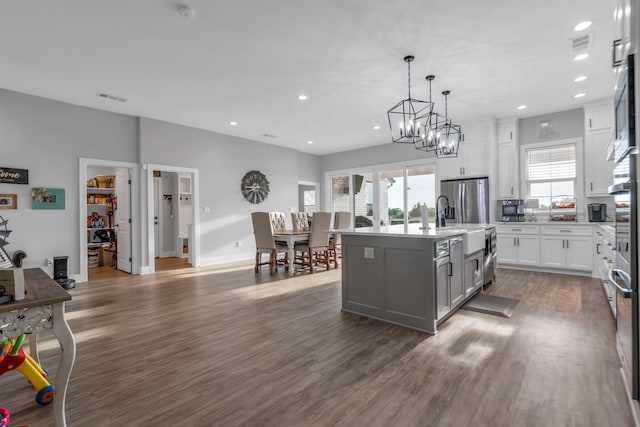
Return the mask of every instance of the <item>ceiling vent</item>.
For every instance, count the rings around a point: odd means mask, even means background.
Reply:
[[[593,44],[593,34],[589,33],[581,36],[570,39],[570,46],[571,52],[581,52],[590,48]]]
[[[102,98],[116,101],[125,103],[127,100],[121,97],[101,92],[99,92],[95,95]]]
[[[277,138],[277,136],[272,134],[264,133],[266,134],[262,134],[262,136],[269,138],[275,138],[273,139]]]

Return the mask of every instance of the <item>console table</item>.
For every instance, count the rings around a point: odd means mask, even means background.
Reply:
[[[22,300],[0,305],[0,338],[14,338],[22,333],[31,334],[31,356],[38,361],[37,340],[37,332],[43,329],[52,329],[60,344],[62,354],[56,376],[55,383],[50,381],[55,387],[55,397],[53,402],[56,427],[66,427],[65,406],[66,392],[72,368],[75,360],[76,348],[75,339],[65,317],[65,302],[71,300],[71,295],[39,268],[24,269],[26,297]]]

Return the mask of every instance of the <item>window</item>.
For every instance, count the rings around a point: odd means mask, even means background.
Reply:
[[[577,166],[576,143],[540,146],[525,149],[527,198],[539,199],[540,209],[547,210],[554,204],[560,203],[564,204],[573,202],[575,205],[577,182]]]
[[[316,207],[316,194],[315,189],[313,190],[304,190],[303,193],[303,211],[307,213],[312,213],[315,211]]]

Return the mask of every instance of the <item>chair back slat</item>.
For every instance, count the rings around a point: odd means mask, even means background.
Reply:
[[[257,249],[275,249],[276,247],[272,230],[272,224],[269,212],[254,212],[251,214],[256,244]]]
[[[329,243],[329,234],[324,231],[330,229],[331,219],[331,212],[314,212],[310,229],[309,246],[310,248],[327,247]]]
[[[309,230],[309,224],[307,214],[304,212],[291,212],[292,225],[294,230]]]
[[[286,223],[285,216],[283,212],[269,212],[269,216],[271,223],[272,230],[275,232],[280,231],[285,231],[286,229]]]

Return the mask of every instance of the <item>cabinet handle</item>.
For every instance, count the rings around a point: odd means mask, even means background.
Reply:
[[[562,240],[563,250],[565,247],[565,240],[564,239]]]
[[[452,264],[450,261],[448,264],[448,276],[452,276]]]
[[[569,245],[569,240],[566,240],[566,247],[568,250],[570,246]]]
[[[512,228],[513,233],[514,232],[518,232],[522,231],[522,229]]]
[[[589,127],[591,130],[592,126],[592,120],[593,119],[589,118]]]
[[[514,193],[513,187],[511,187],[511,193],[509,194],[513,195]]]
[[[598,243],[596,245],[596,252],[597,254],[601,254],[600,249],[600,245],[602,244]],[[606,257],[605,258],[606,260]]]
[[[514,243],[514,246],[517,246],[516,240],[515,236],[513,239],[514,241],[513,245]]]
[[[559,232],[570,233],[571,231],[572,230],[560,229]]]
[[[519,238],[517,238],[517,246],[519,246],[520,245],[519,240]]]
[[[476,266],[475,270],[476,272],[479,271],[479,261],[478,259],[474,260],[476,261]]]
[[[622,58],[620,59],[617,58],[616,52],[618,48],[622,46],[622,40],[621,38],[613,41],[612,50],[612,67],[618,67],[616,66],[622,65],[623,62]]]

